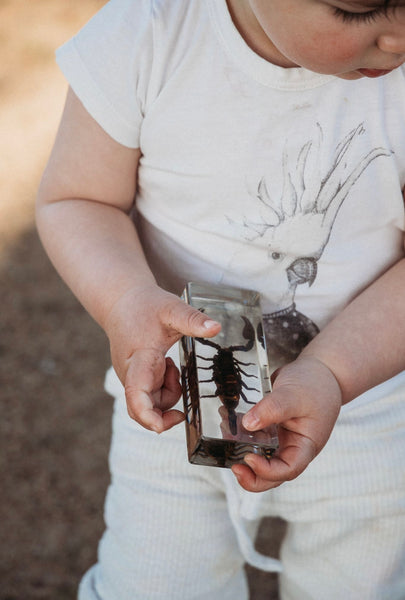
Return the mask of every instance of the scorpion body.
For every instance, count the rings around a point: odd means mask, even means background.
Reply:
[[[200,343],[211,347],[216,350],[216,354],[211,358],[197,356],[201,359],[213,362],[210,366],[198,368],[212,371],[212,379],[201,380],[201,383],[208,382],[215,382],[216,390],[214,394],[203,396],[201,397],[218,397],[228,412],[228,421],[231,434],[236,436],[237,432],[237,416],[235,412],[241,397],[247,404],[256,404],[247,399],[244,390],[253,390],[259,392],[256,388],[248,387],[241,376],[257,378],[256,376],[246,373],[241,366],[249,366],[255,363],[245,363],[237,359],[233,353],[240,351],[247,352],[253,348],[255,336],[254,328],[251,323],[246,317],[242,316],[245,324],[242,334],[247,341],[245,345],[234,345],[223,348],[218,344],[210,340],[202,338],[195,338]]]

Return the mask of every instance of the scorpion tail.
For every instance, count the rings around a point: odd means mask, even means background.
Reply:
[[[242,332],[243,337],[249,342],[245,345],[245,351],[249,351],[253,347],[255,338],[255,331],[253,326],[249,319],[243,316],[241,318],[245,321],[245,325]]]
[[[245,316],[241,316],[245,323],[245,325],[242,331],[243,336],[247,342],[245,345],[235,345],[228,347],[232,352],[237,351],[242,351],[247,352],[253,348],[255,340],[255,331],[253,326],[249,319]]]

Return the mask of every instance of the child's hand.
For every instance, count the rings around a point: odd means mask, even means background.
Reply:
[[[269,461],[259,455],[249,454],[245,459],[249,466],[236,465],[232,469],[242,487],[249,491],[256,492],[264,491],[278,486],[282,483],[295,478],[302,472],[326,444],[338,416],[342,399],[339,385],[334,375],[322,362],[311,356],[302,356],[292,363],[285,366],[278,373],[273,386],[273,391],[248,412],[243,421],[244,426],[253,431],[275,423],[279,424],[278,430],[280,446],[275,456]],[[259,422],[249,421],[248,416],[252,418],[256,417]]]
[[[140,291],[131,289],[116,302],[108,318],[105,328],[110,341],[111,355],[114,368],[125,388],[128,412],[131,417],[146,428],[161,433],[184,420],[184,414],[180,411],[171,409],[177,402],[181,394],[178,370],[171,359],[165,356],[170,347],[184,335],[207,337],[214,337],[220,331],[220,324],[211,320],[201,312],[191,307],[174,295],[169,293],[154,285],[149,285]]]

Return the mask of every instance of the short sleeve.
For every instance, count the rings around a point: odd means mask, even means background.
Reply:
[[[118,142],[130,148],[138,147],[141,127],[147,95],[149,77],[153,61],[153,26],[151,0],[111,0],[71,39],[56,51],[56,59],[58,64],[70,85],[89,113],[110,136]]]

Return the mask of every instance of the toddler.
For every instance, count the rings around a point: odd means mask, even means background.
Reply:
[[[284,600],[399,600],[405,598],[405,301],[404,219],[405,151],[405,6],[397,0],[110,0],[74,38],[57,51],[57,60],[70,85],[60,127],[38,194],[37,225],[46,250],[62,277],[108,336],[113,366],[107,373],[106,388],[115,398],[110,464],[112,477],[105,508],[106,531],[99,545],[98,563],[85,574],[79,589],[79,600],[246,600],[245,560],[262,569],[280,571],[280,597]],[[271,392],[245,414],[243,425],[252,431],[278,423],[280,450],[270,461],[252,454],[231,470],[191,465],[187,462],[178,370],[178,341],[182,335],[214,337],[221,325],[182,302],[179,296],[188,280],[256,289],[261,293],[264,325],[272,364],[278,367]],[[259,554],[253,544],[260,518],[277,515],[289,523],[279,562]]]

